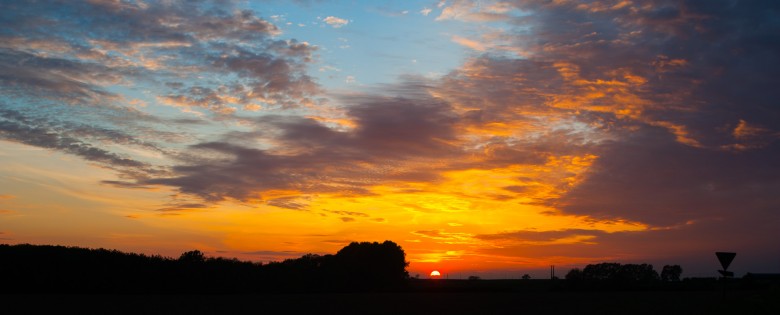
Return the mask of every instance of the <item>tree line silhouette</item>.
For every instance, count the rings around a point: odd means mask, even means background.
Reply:
[[[392,241],[383,242],[353,242],[335,253],[326,255],[308,254],[298,258],[265,264],[218,257],[208,257],[199,250],[186,251],[177,258],[123,252],[115,250],[43,245],[0,245],[0,293],[264,293],[397,291],[468,291],[513,290],[543,287],[556,290],[658,290],[709,290],[718,286],[717,278],[680,278],[683,270],[679,265],[664,265],[660,274],[649,264],[598,263],[570,270],[563,281],[529,281],[531,276],[525,275],[522,280],[483,281],[477,276],[468,277],[472,281],[444,280],[421,280],[409,277],[404,249]],[[780,284],[779,275],[749,274],[743,280],[731,282],[745,288],[765,288]]]
[[[196,293],[281,292],[299,292],[381,290],[396,289],[403,285],[408,277],[405,253],[399,245],[391,241],[379,242],[353,242],[333,255],[308,254],[298,258],[264,264],[217,257],[207,257],[199,250],[185,252],[177,259],[154,255],[150,256],[113,250],[44,245],[0,245],[0,277],[3,283],[0,290],[5,293],[44,292],[144,293],[164,293],[169,292]]]
[[[680,282],[680,277],[683,270],[681,266],[677,265],[665,265],[662,269],[661,274],[654,270],[653,265],[649,264],[632,264],[606,263],[590,264],[582,269],[576,268],[572,269],[566,274],[565,278],[569,287],[580,288],[619,288],[623,289],[636,288],[654,288],[659,287],[662,282]]]

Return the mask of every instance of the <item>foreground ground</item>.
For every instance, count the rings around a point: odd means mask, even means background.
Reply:
[[[4,314],[40,314],[53,307],[59,313],[71,311],[81,314],[97,313],[102,314],[278,314],[284,313],[293,314],[780,314],[780,290],[744,291],[729,292],[725,299],[720,291],[637,291],[631,292],[609,291],[591,291],[585,292],[532,290],[508,292],[408,292],[321,294],[170,295],[0,295]]]

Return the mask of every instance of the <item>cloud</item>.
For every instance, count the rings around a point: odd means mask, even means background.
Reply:
[[[583,235],[593,236],[606,234],[604,231],[598,230],[568,229],[563,230],[541,231],[528,230],[493,234],[476,235],[475,238],[490,240],[511,240],[534,241],[553,241],[567,238],[572,236]]]
[[[342,100],[350,105],[347,114],[354,127],[344,131],[337,131],[312,118],[267,116],[254,120],[255,131],[243,133],[233,132],[228,139],[257,140],[273,135],[269,140],[273,145],[267,149],[259,149],[246,146],[245,142],[221,141],[201,143],[190,147],[191,153],[182,165],[173,167],[174,177],[160,177],[143,180],[139,184],[149,185],[153,184],[177,187],[181,192],[197,195],[208,201],[218,201],[230,198],[241,200],[264,199],[263,192],[273,190],[293,190],[299,193],[332,192],[365,194],[368,187],[387,180],[420,180],[434,178],[438,175],[433,170],[409,168],[409,166],[425,163],[426,159],[445,159],[459,150],[449,142],[455,141],[453,125],[457,118],[451,114],[449,105],[433,99],[409,99],[368,94],[347,96]],[[411,84],[402,90],[418,94],[422,86]]]
[[[512,5],[502,2],[493,3],[490,1],[483,3],[475,1],[463,0],[458,0],[447,6],[445,2],[439,2],[438,7],[442,9],[441,13],[436,19],[436,21],[455,20],[474,22],[492,22],[506,20],[510,16],[506,14],[511,10]]]
[[[340,28],[349,24],[349,21],[345,19],[340,18],[333,16],[327,16],[327,17],[323,19],[323,21],[334,28]]]
[[[776,254],[758,254],[761,248],[771,248],[770,238],[757,235],[775,235],[766,223],[756,224],[756,217],[776,223],[779,215],[771,210],[780,206],[772,195],[780,191],[777,137],[778,110],[770,109],[779,92],[767,85],[780,71],[779,64],[766,58],[780,49],[771,34],[778,31],[777,4],[712,2],[705,6],[694,2],[670,3],[659,1],[640,6],[623,3],[589,3],[528,1],[516,4],[519,9],[533,14],[512,19],[518,28],[503,35],[502,40],[514,37],[513,45],[529,53],[522,59],[514,59],[490,49],[445,77],[438,96],[455,104],[455,112],[468,113],[464,130],[485,131],[476,142],[507,145],[522,139],[537,152],[591,154],[596,157],[583,175],[552,198],[541,203],[559,211],[550,215],[575,215],[600,221],[621,219],[649,224],[649,231],[612,233],[526,232],[510,235],[476,236],[482,240],[499,243],[513,237],[515,245],[483,251],[513,255],[609,257],[621,252],[633,258],[667,254],[695,261],[699,244],[711,244],[744,249],[754,255],[754,262],[777,260]],[[563,244],[530,249],[538,244],[545,244],[579,233],[589,238],[583,244]],[[507,186],[510,192],[525,194],[532,186]],[[546,143],[552,129],[568,130]],[[637,250],[638,244],[647,244],[647,254]],[[716,250],[717,245],[711,245],[705,251]]]
[[[369,217],[369,215],[361,212],[344,211],[340,211],[326,210],[328,212],[341,215],[350,216],[365,217]]]
[[[209,208],[209,205],[200,203],[184,203],[181,202],[177,203],[172,203],[168,204],[161,208],[156,209],[156,211],[167,213],[171,213],[185,211],[189,211],[195,209],[202,209]]]
[[[93,1],[50,2],[27,6],[11,3],[0,4],[0,90],[0,138],[72,154],[106,167],[120,169],[121,181],[107,180],[107,184],[141,187],[128,181],[158,176],[166,171],[172,159],[180,158],[178,150],[182,144],[200,137],[198,129],[214,121],[237,120],[240,114],[267,108],[295,108],[313,105],[320,88],[305,72],[316,48],[303,41],[275,39],[281,31],[272,23],[230,3],[206,1],[187,3],[124,3]],[[185,114],[197,114],[199,118],[160,116],[157,106],[162,104],[176,106]]]
[[[412,232],[412,234],[425,238],[427,238],[439,241],[445,244],[473,244],[474,242],[473,235],[469,233],[455,232],[448,232],[440,230],[420,230]]]
[[[309,202],[308,203],[308,198],[299,196],[289,196],[283,197],[274,198],[266,202],[269,205],[277,207],[295,210],[307,210]]]
[[[452,36],[452,41],[461,45],[477,51],[485,51],[486,49],[485,45],[479,42],[455,35]]]
[[[116,187],[122,188],[137,189],[153,189],[153,187],[149,186],[141,185],[137,183],[133,182],[124,181],[110,180],[105,180],[101,181],[101,183],[102,184],[110,185]]]
[[[94,161],[117,167],[142,168],[151,166],[128,157],[124,157],[100,148],[71,136],[69,131],[64,132],[49,128],[47,122],[29,118],[15,111],[0,109],[0,134],[3,138],[35,146],[40,147],[58,150],[81,157],[89,161]],[[80,131],[97,134],[102,130],[91,130],[86,127]]]
[[[428,16],[432,11],[432,9],[426,7],[422,9],[418,12],[424,16]]]
[[[670,226],[701,218],[721,218],[732,217],[737,209],[748,209],[753,213],[763,215],[780,204],[770,196],[780,188],[780,165],[770,157],[779,149],[777,145],[758,151],[747,152],[737,155],[732,153],[694,148],[677,142],[667,133],[657,128],[649,128],[638,133],[632,138],[606,145],[602,148],[603,152],[586,176],[586,180],[554,204],[566,212],[600,218],[621,218],[640,221],[659,226]],[[763,165],[759,169],[753,165]]]
[[[284,106],[297,106],[311,102],[309,97],[318,91],[317,85],[304,73],[303,64],[311,61],[311,54],[316,48],[304,42],[272,39],[280,32],[273,24],[256,16],[251,11],[233,10],[230,6],[216,9],[220,4],[212,2],[138,5],[132,4],[120,6],[104,2],[55,2],[24,7],[4,3],[4,12],[15,12],[12,16],[4,15],[2,21],[7,33],[2,34],[5,48],[0,54],[0,67],[15,76],[0,76],[6,91],[12,95],[44,97],[73,104],[90,104],[115,103],[117,96],[107,91],[106,86],[146,80],[159,80],[163,83],[175,83],[196,95],[171,94],[163,97],[182,105],[187,104],[224,113],[227,104],[247,105],[252,102],[264,102]],[[36,18],[58,21],[58,27],[49,29],[46,25],[27,25]],[[221,76],[223,85],[204,86],[207,82],[195,78]],[[232,95],[229,100],[225,94],[212,94],[209,100],[198,91],[223,91]],[[155,87],[154,91],[164,95],[166,91]],[[177,82],[164,82],[172,77],[178,77]],[[182,77],[184,82],[195,82],[190,86],[182,86]],[[81,32],[81,28],[89,28],[91,32]]]
[[[763,158],[776,152],[776,130],[762,127],[775,118],[757,117],[756,112],[771,113],[769,96],[777,93],[762,84],[778,71],[776,62],[762,61],[767,67],[760,69],[759,63],[736,61],[721,49],[713,49],[711,40],[695,40],[691,32],[722,39],[719,44],[734,48],[741,57],[752,56],[761,61],[766,50],[777,50],[780,46],[747,39],[770,36],[769,28],[750,34],[742,33],[754,24],[747,16],[763,10],[762,6],[736,5],[727,10],[725,3],[706,8],[691,4],[637,7],[623,6],[582,6],[563,2],[555,4],[528,2],[518,6],[536,14],[516,20],[519,25],[532,26],[532,32],[517,30],[515,43],[531,53],[526,60],[509,60],[504,57],[487,55],[476,58],[445,78],[446,91],[441,94],[473,112],[473,128],[478,129],[534,117],[547,125],[566,116],[576,117],[562,126],[575,127],[578,137],[566,136],[567,141],[585,141],[570,147],[574,152],[588,152],[598,157],[581,182],[550,205],[568,213],[601,218],[623,218],[663,226],[679,225],[695,218],[730,217],[735,207],[750,208],[753,213],[763,213],[774,205],[767,196],[778,187],[770,174],[777,172],[778,164]],[[756,84],[729,84],[725,82],[748,72]],[[723,152],[731,149],[753,151],[746,154]],[[761,172],[745,165],[763,165]],[[563,26],[562,21],[581,27]]]

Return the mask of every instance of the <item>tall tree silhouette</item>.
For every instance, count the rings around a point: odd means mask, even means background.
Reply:
[[[374,242],[354,242],[343,248],[335,254],[335,262],[339,267],[340,274],[349,285],[362,286],[385,286],[398,284],[408,278],[408,273],[406,270],[408,263],[405,259],[405,253],[401,247],[392,241],[386,241],[382,243]]]
[[[661,275],[661,279],[664,281],[680,281],[680,276],[683,270],[682,270],[681,266],[677,265],[665,265],[662,269]]]

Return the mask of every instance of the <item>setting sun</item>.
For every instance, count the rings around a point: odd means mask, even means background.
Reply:
[[[439,271],[435,270],[430,273],[430,277],[440,277],[441,275]]]

